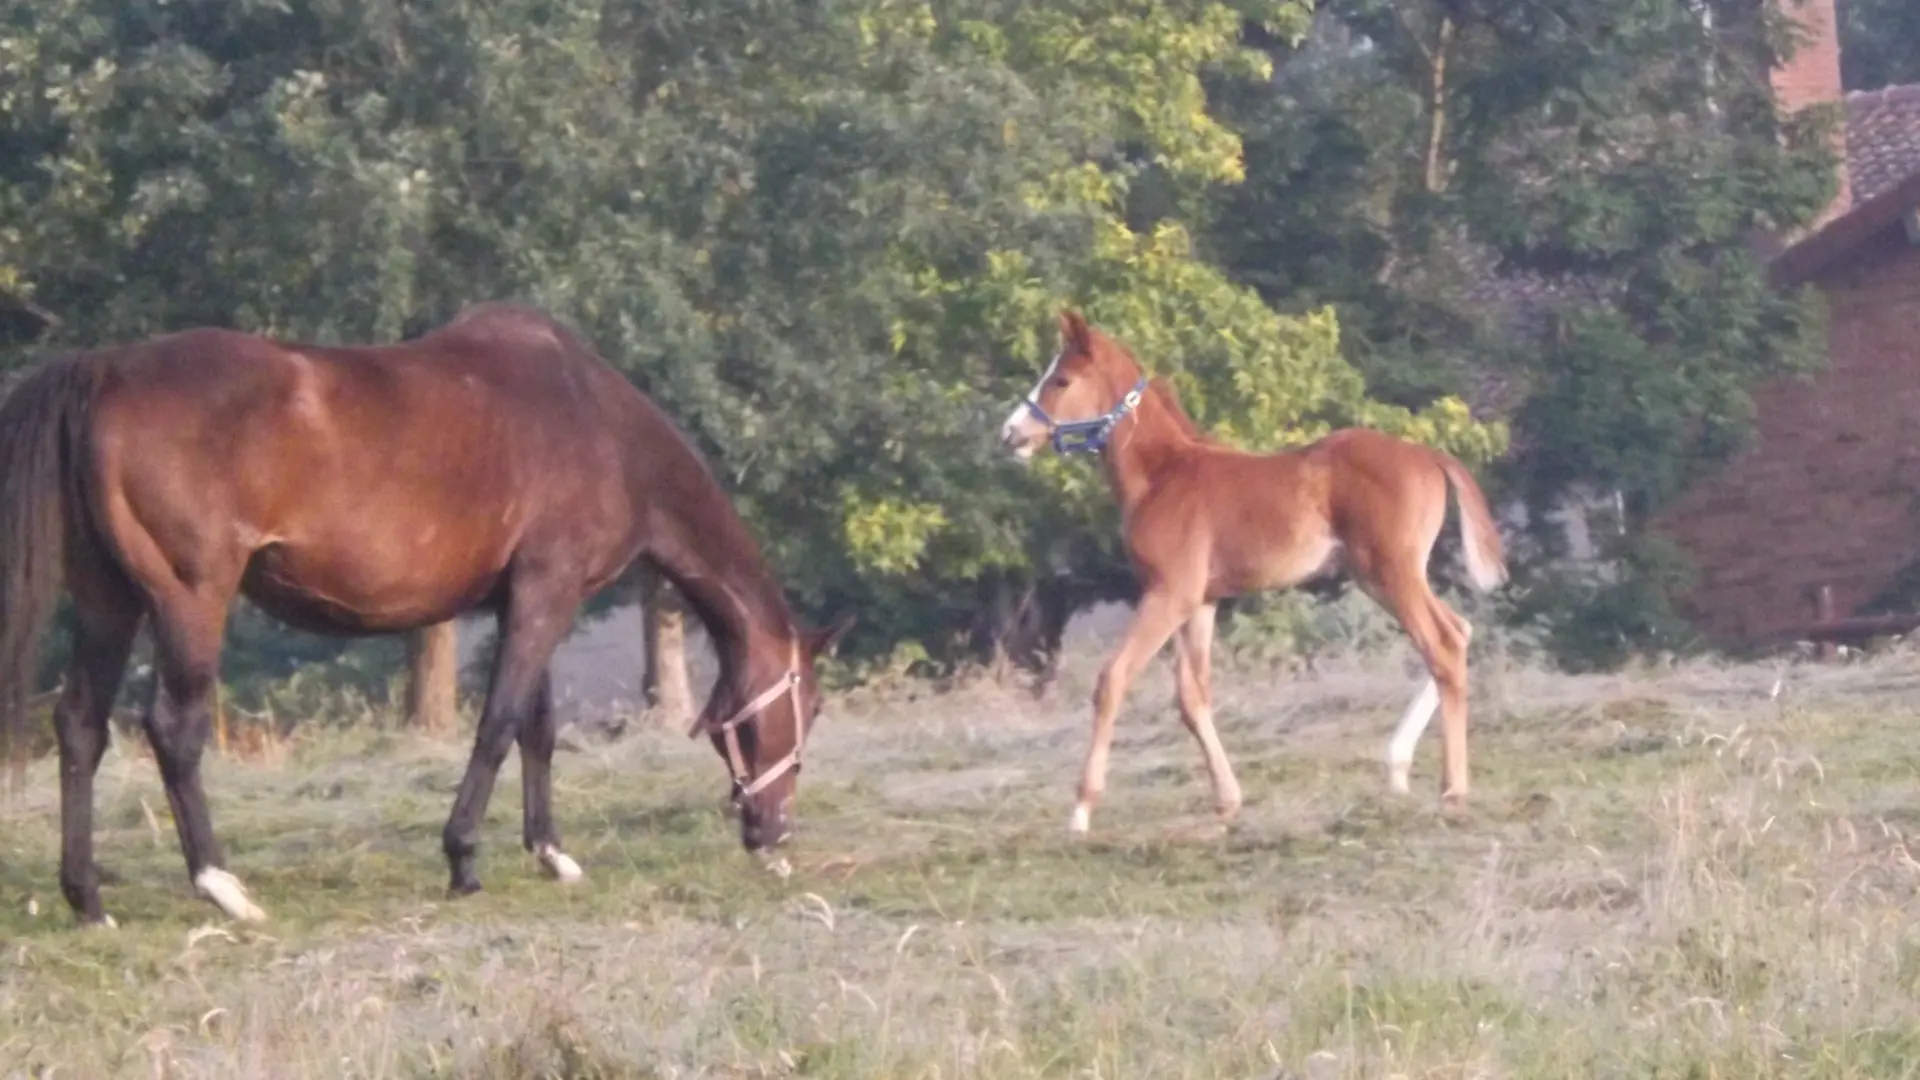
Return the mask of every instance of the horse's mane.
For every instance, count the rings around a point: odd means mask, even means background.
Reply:
[[[1210,443],[1214,441],[1207,433],[1201,430],[1180,403],[1169,380],[1164,377],[1150,377],[1148,393],[1165,408],[1167,414],[1179,431],[1188,438],[1198,442]]]

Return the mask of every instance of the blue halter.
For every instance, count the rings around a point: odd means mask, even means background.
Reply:
[[[1105,414],[1088,420],[1057,422],[1044,411],[1032,395],[1026,397],[1025,405],[1048,427],[1054,449],[1063,456],[1077,452],[1100,453],[1106,449],[1111,435],[1116,426],[1137,407],[1148,384],[1148,378],[1142,377],[1117,405]]]

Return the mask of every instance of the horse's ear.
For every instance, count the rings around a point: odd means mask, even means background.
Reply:
[[[807,645],[809,654],[816,657],[830,654],[847,631],[855,624],[857,617],[855,613],[848,613],[841,616],[828,626],[821,628],[803,630],[802,635]]]
[[[1089,350],[1090,344],[1089,326],[1083,316],[1076,310],[1068,309],[1061,313],[1059,320],[1063,341],[1070,347],[1083,351]]]

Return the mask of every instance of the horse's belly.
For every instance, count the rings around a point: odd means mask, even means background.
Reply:
[[[1309,537],[1288,543],[1263,545],[1244,551],[1225,550],[1219,553],[1215,570],[1213,592],[1216,598],[1295,586],[1336,570],[1340,562],[1340,545],[1333,537]]]
[[[276,619],[313,632],[355,634],[395,632],[440,622],[487,602],[498,585],[502,570],[477,560],[453,558],[381,561],[340,555],[325,559],[274,543],[254,554],[242,582],[243,593],[257,606]]]

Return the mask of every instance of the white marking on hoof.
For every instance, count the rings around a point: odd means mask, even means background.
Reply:
[[[92,930],[117,930],[117,923],[110,914],[103,914],[99,922],[86,922],[82,924],[85,929]]]
[[[582,880],[584,876],[583,870],[575,860],[552,845],[541,845],[537,852],[538,861],[556,881],[562,884],[573,884]]]
[[[194,883],[197,891],[220,908],[230,917],[241,921],[260,922],[266,919],[266,913],[251,901],[244,886],[236,876],[219,867],[208,867],[195,876]]]
[[[1410,762],[1394,762],[1389,764],[1389,785],[1391,792],[1397,795],[1406,795],[1411,794],[1410,780]]]
[[[786,857],[780,856],[766,863],[766,868],[777,877],[784,881],[790,877],[793,871],[792,865]]]
[[[1389,784],[1392,791],[1398,794],[1411,793],[1408,778],[1416,746],[1439,708],[1439,694],[1436,682],[1430,678],[1423,683],[1401,718],[1389,743],[1386,757],[1389,770]]]
[[[1084,804],[1078,804],[1072,814],[1069,827],[1070,831],[1075,834],[1087,834],[1090,829],[1090,808]]]

